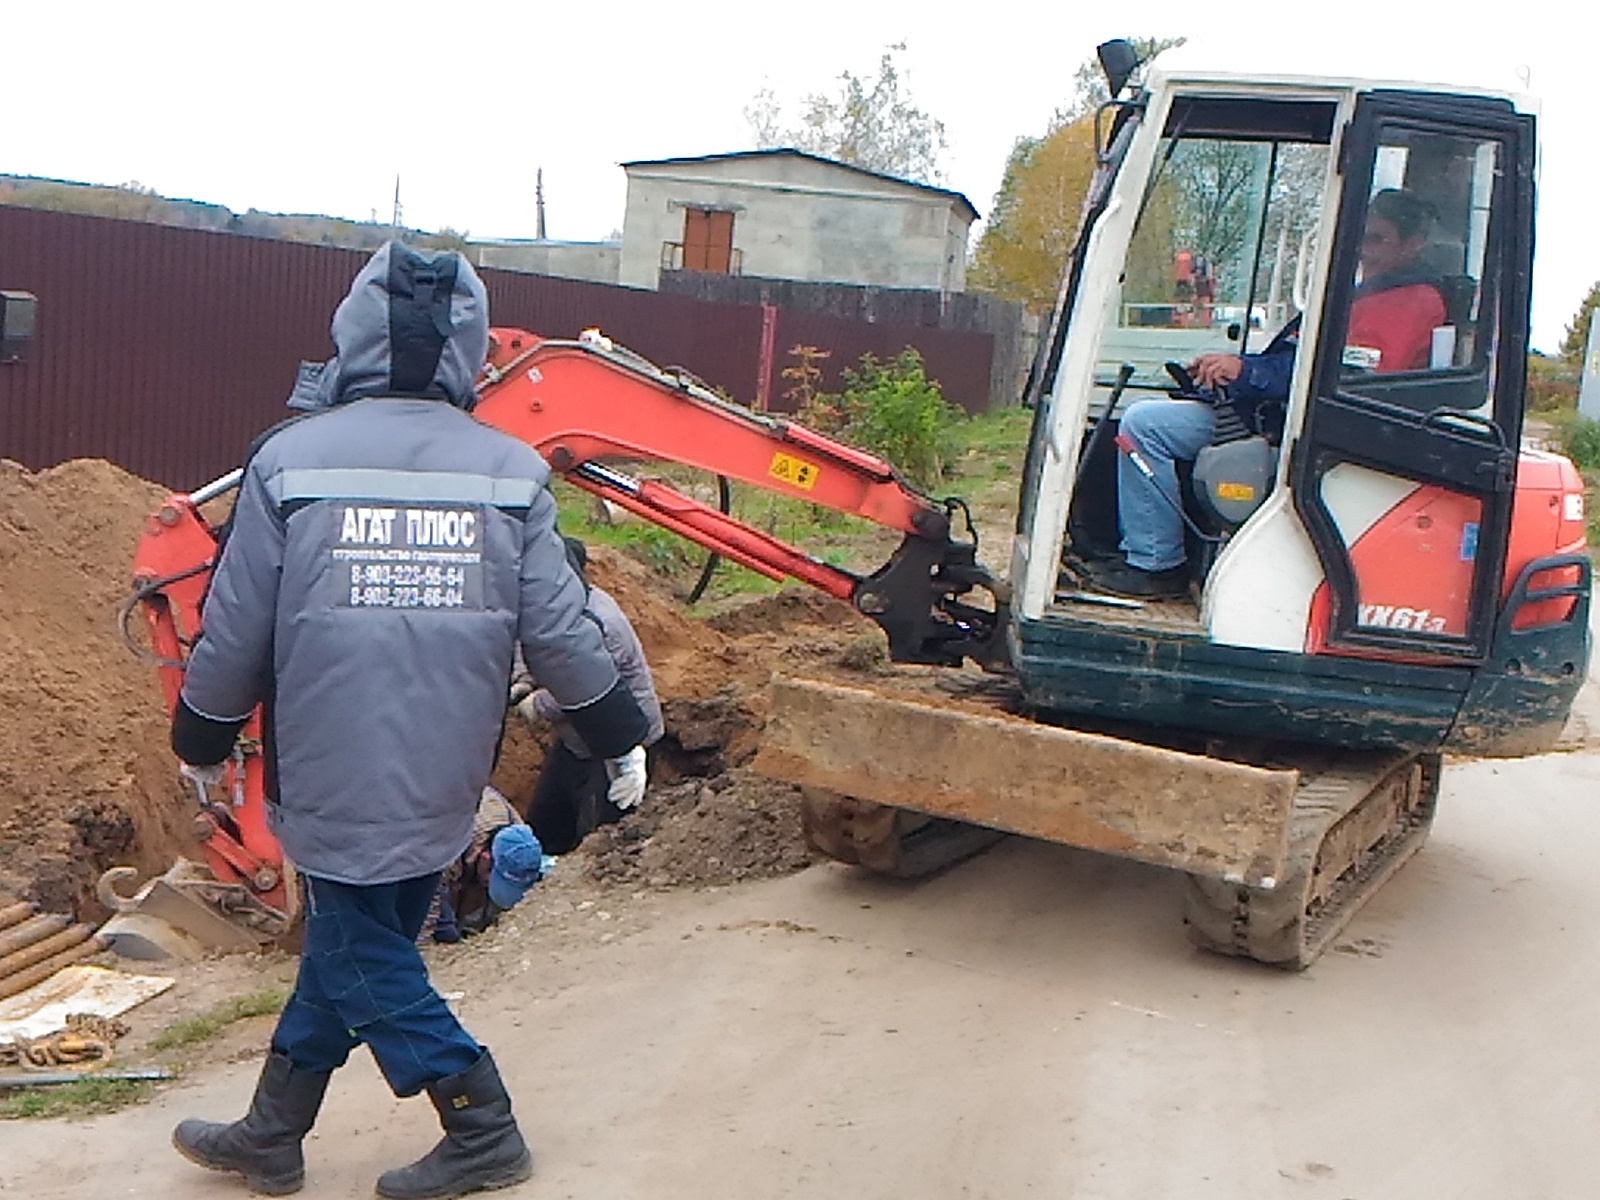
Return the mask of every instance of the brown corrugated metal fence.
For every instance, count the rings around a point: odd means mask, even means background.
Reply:
[[[36,468],[79,457],[105,457],[146,478],[186,489],[230,469],[256,433],[288,414],[283,407],[299,359],[327,356],[329,315],[365,256],[357,252],[130,222],[0,206],[0,287],[30,291],[38,297],[37,335],[23,363],[0,365],[0,455]]]
[[[254,435],[289,414],[283,406],[300,360],[327,357],[329,317],[365,258],[364,252],[0,205],[0,289],[29,291],[38,297],[37,334],[22,363],[0,364],[0,455],[37,470],[71,458],[99,457],[173,487],[189,489],[232,468]],[[757,305],[714,303],[675,295],[484,269],[494,322],[567,338],[592,325],[661,365],[680,365],[746,403],[757,397],[763,315]],[[986,406],[993,340],[986,334],[846,321],[824,315],[783,311],[779,316],[769,392],[780,408],[788,348],[803,343],[830,350],[828,382],[868,350],[886,359],[914,344],[949,398],[975,412]]]

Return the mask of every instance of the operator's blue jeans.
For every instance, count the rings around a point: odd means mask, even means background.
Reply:
[[[1155,484],[1134,466],[1125,448],[1118,455],[1118,493],[1122,551],[1129,566],[1146,571],[1164,571],[1185,563],[1184,528],[1180,514],[1181,496],[1174,460],[1193,460],[1214,436],[1215,412],[1211,405],[1195,401],[1151,399],[1134,403],[1122,414],[1118,440],[1132,443],[1155,476]],[[1166,496],[1155,493],[1158,486]]]
[[[385,885],[353,886],[302,874],[304,937],[295,988],[282,1013],[272,1039],[272,1049],[287,1056],[297,1069],[329,1073],[343,1064],[357,1044],[366,1043],[396,1096],[415,1095],[431,1082],[465,1071],[476,1063],[484,1051],[462,1027],[432,986],[415,941],[440,878],[438,873]]]

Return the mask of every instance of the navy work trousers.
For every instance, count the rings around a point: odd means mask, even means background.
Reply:
[[[396,1096],[415,1095],[431,1082],[465,1071],[476,1063],[484,1051],[462,1027],[431,984],[415,941],[440,878],[436,873],[391,884],[358,886],[302,875],[304,936],[296,983],[272,1038],[273,1049],[286,1055],[297,1069],[329,1073],[343,1064],[357,1044],[366,1043]]]

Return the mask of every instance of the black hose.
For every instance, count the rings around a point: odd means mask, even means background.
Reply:
[[[698,580],[686,599],[688,604],[697,603],[703,596],[710,583],[721,558],[717,553],[713,552],[708,555]],[[731,489],[729,480],[725,475],[717,475],[719,491],[719,511],[726,516],[731,513]]]
[[[140,583],[118,609],[118,628],[122,640],[135,657],[159,667],[171,667],[182,669],[187,665],[184,661],[167,659],[140,645],[133,638],[128,627],[128,619],[138,604],[158,594],[169,585],[192,577],[210,569],[213,565],[210,559],[196,566],[175,574]]]

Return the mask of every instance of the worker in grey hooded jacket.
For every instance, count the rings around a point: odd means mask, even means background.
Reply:
[[[576,729],[603,757],[621,756],[646,738],[650,725],[611,661],[556,532],[546,464],[532,448],[471,418],[473,387],[487,352],[487,292],[467,261],[454,252],[431,255],[389,242],[361,270],[331,322],[337,356],[321,372],[323,403],[260,441],[247,464],[228,537],[216,567],[174,722],[172,744],[191,775],[215,776],[251,710],[263,704],[271,828],[303,879],[305,930],[297,983],[279,1021],[248,1116],[231,1124],[185,1121],[174,1132],[175,1147],[202,1166],[241,1173],[258,1192],[291,1193],[303,1182],[302,1147],[331,1074],[364,1041],[397,1096],[429,1092],[446,1134],[424,1159],[379,1178],[378,1194],[393,1198],[452,1196],[520,1181],[532,1163],[491,1055],[464,1031],[432,986],[414,943],[442,870],[465,850],[493,761],[516,644]]]

